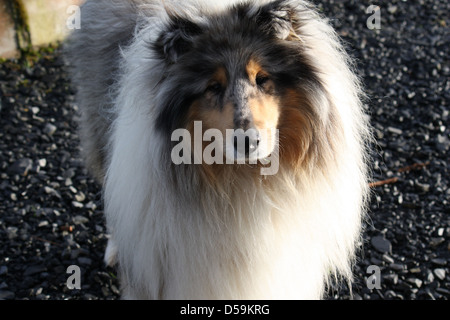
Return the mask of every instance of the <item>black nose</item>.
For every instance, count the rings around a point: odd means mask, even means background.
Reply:
[[[234,138],[234,147],[237,153],[243,155],[244,153],[247,158],[251,153],[256,151],[260,142],[260,135],[256,129],[248,129],[247,131],[240,133],[235,133]]]

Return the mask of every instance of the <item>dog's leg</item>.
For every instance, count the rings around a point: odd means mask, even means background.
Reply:
[[[111,237],[108,241],[106,250],[105,252],[104,261],[107,266],[112,267],[117,263],[117,257],[118,251],[117,246],[112,238]]]

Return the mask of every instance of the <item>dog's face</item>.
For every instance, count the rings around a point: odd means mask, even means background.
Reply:
[[[280,111],[279,99],[276,93],[275,83],[270,77],[269,73],[253,57],[248,60],[234,64],[234,67],[223,64],[217,65],[205,85],[204,92],[195,99],[190,106],[187,117],[188,125],[192,125],[195,121],[201,121],[203,130],[218,129],[223,137],[223,144],[224,156],[239,160],[244,159],[253,160],[267,157],[274,150],[276,143],[276,129],[278,124]]]
[[[223,156],[227,158],[251,160],[266,158],[273,152],[279,142],[286,158],[298,159],[300,151],[306,152],[311,124],[315,111],[307,97],[320,86],[312,66],[302,54],[301,42],[295,33],[295,21],[291,21],[290,8],[281,1],[261,7],[256,11],[245,5],[238,6],[222,15],[217,15],[197,23],[186,18],[172,17],[171,22],[152,48],[166,66],[166,77],[163,84],[168,87],[166,100],[157,120],[160,129],[170,135],[175,129],[184,128],[190,131],[194,138],[194,123],[200,120],[203,132],[209,129],[216,129],[221,132],[223,139]],[[280,141],[276,141],[278,128]]]

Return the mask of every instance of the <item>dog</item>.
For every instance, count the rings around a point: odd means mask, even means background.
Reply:
[[[370,129],[362,101],[364,95],[352,61],[334,30],[309,2],[300,0],[230,0],[224,1],[89,0],[81,7],[81,28],[73,32],[66,45],[81,114],[80,137],[87,166],[102,185],[106,223],[110,236],[104,261],[117,267],[123,299],[322,299],[333,284],[351,280],[368,199],[368,145]]]

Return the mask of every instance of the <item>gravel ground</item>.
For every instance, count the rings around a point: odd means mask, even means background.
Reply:
[[[356,57],[369,97],[367,102],[378,145],[373,147],[374,180],[379,182],[373,189],[370,215],[364,235],[364,250],[355,269],[355,282],[352,290],[355,299],[446,299],[450,298],[449,147],[449,70],[449,4],[447,0],[392,1],[381,4],[381,30],[369,30],[366,25],[368,1],[336,1],[318,3],[347,43],[351,54]],[[100,188],[87,173],[80,158],[76,119],[78,115],[69,81],[59,48],[47,48],[25,62],[3,61],[0,66],[0,299],[118,299],[118,286],[115,270],[104,267],[102,259],[107,239],[102,210]],[[66,287],[67,267],[77,264],[81,270],[81,290],[71,290]],[[367,269],[371,265],[378,267],[381,274],[380,288],[369,289],[366,282],[373,279]],[[349,289],[330,290],[330,299],[349,299]]]

